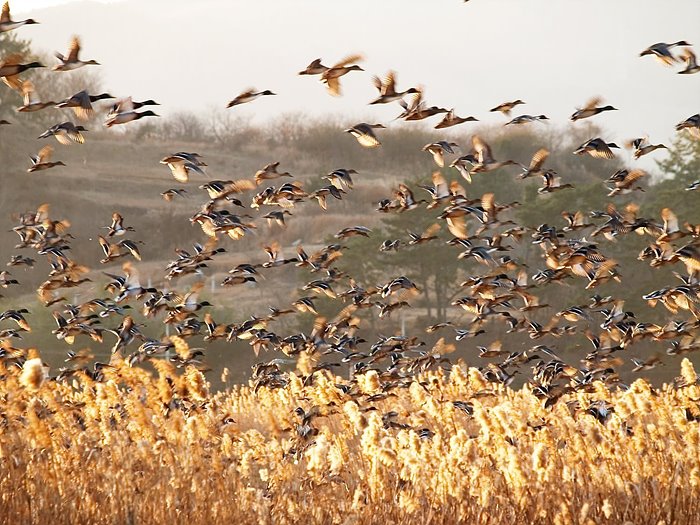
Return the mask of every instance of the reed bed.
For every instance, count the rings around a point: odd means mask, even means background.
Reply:
[[[478,370],[458,363],[448,371],[429,372],[386,397],[375,371],[355,378],[358,390],[344,392],[345,381],[322,370],[303,382],[301,372],[284,373],[286,385],[279,388],[241,386],[211,394],[204,376],[193,368],[179,371],[164,361],[155,362],[156,374],[115,359],[100,382],[78,374],[69,381],[47,380],[37,354],[21,368],[2,366],[0,386],[0,521],[10,524],[303,523],[551,523],[562,524],[627,523],[695,523],[700,513],[700,387],[693,366],[686,358],[676,383],[656,389],[641,378],[625,389],[594,383],[587,390],[568,394],[548,408],[527,386],[519,390],[487,383]]]

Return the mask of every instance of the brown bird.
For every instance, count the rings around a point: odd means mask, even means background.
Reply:
[[[321,82],[326,84],[329,93],[333,96],[340,96],[342,93],[339,78],[352,71],[364,71],[361,67],[353,63],[363,60],[363,56],[359,54],[355,54],[346,57],[321,73]]]
[[[475,122],[479,120],[473,117],[474,116],[462,117],[456,116],[453,108],[447,112],[443,118],[435,127],[435,129],[442,129],[450,127],[461,124],[467,122]]]
[[[61,63],[52,67],[53,71],[71,71],[87,65],[101,65],[94,60],[81,61],[78,56],[81,49],[80,41],[78,37],[74,36],[71,41],[67,57],[65,57],[60,53],[56,52],[55,55],[61,62]]]
[[[618,110],[611,105],[599,106],[603,100],[599,97],[595,97],[590,100],[581,108],[577,108],[570,118],[571,121],[575,122],[582,119],[589,118],[605,111]]]
[[[53,146],[47,145],[41,149],[37,155],[33,157],[31,157],[32,165],[31,167],[27,169],[27,172],[32,172],[49,169],[58,166],[66,166],[62,161],[50,162],[49,160],[53,152]]]
[[[273,95],[277,94],[269,90],[259,91],[261,92],[256,92],[254,88],[251,88],[244,91],[229,102],[226,107],[229,108],[238,105],[251,102],[262,96]]]
[[[505,116],[509,116],[514,107],[518,105],[525,104],[522,100],[518,99],[511,102],[506,102],[499,105],[489,110],[491,112],[502,112]]]

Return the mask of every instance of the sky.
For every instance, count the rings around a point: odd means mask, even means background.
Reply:
[[[18,33],[46,51],[65,51],[72,34],[82,36],[84,59],[98,59],[105,88],[117,95],[159,100],[163,114],[181,110],[202,112],[225,108],[227,102],[246,88],[269,89],[279,94],[230,110],[260,121],[296,111],[316,116],[339,115],[352,119],[389,123],[401,110],[396,104],[380,107],[366,105],[377,95],[371,83],[372,74],[383,75],[391,69],[397,72],[399,89],[422,85],[427,103],[455,109],[458,115],[472,115],[487,123],[504,123],[503,116],[487,111],[503,101],[519,98],[527,102],[520,113],[545,114],[553,120],[545,125],[565,127],[573,110],[595,95],[621,110],[593,118],[606,130],[605,139],[620,142],[648,134],[653,143],[672,141],[676,123],[700,111],[700,75],[680,75],[649,57],[638,56],[650,44],[684,39],[700,46],[700,0],[614,0],[445,0],[254,0],[202,0],[197,2],[172,0],[71,1],[49,0],[10,1],[14,17],[33,16],[41,25],[22,27]],[[354,72],[343,78],[344,97],[331,98],[316,78],[295,75],[316,57],[330,64],[351,53],[364,53],[363,72]]]

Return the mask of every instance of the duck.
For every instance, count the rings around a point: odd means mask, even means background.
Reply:
[[[275,223],[282,228],[286,228],[285,215],[293,216],[290,211],[285,209],[286,210],[274,211],[270,212],[261,218],[267,219],[268,225],[271,226]]]
[[[105,257],[99,261],[102,265],[118,258],[123,257],[130,253],[136,260],[141,261],[141,256],[135,241],[133,241],[126,239],[114,244],[110,242],[101,235],[97,237]],[[127,251],[121,251],[122,248]]]
[[[110,114],[105,122],[105,126],[109,128],[115,125],[128,123],[148,116],[160,117],[155,112],[148,110],[141,112],[136,112],[130,96],[126,99],[124,99],[118,103],[116,113]]]
[[[614,158],[614,155],[610,148],[620,148],[614,143],[607,143],[601,138],[594,138],[587,141],[574,151],[574,154],[578,155],[582,155],[587,153],[591,156],[595,158],[610,159]]]
[[[599,106],[603,100],[599,97],[594,97],[587,102],[582,108],[579,108],[571,115],[570,120],[574,122],[597,115],[605,111],[617,110],[618,109],[610,105],[603,106]]]
[[[185,189],[172,188],[160,193],[161,195],[166,202],[171,202],[176,196],[185,197],[186,191]]]
[[[346,193],[345,190],[337,188],[335,185],[331,184],[320,188],[309,194],[309,197],[316,198],[320,206],[323,210],[327,210],[327,197],[330,196],[338,200],[342,200],[342,194]]]
[[[195,172],[201,175],[205,175],[205,171],[201,168],[202,164],[197,158],[185,152],[182,152],[167,156],[160,160],[160,163],[167,165],[170,169],[173,176],[179,183],[187,183],[189,180],[189,176],[190,172]]]
[[[18,77],[19,74],[29,69],[46,67],[39,62],[33,62],[22,64],[23,58],[21,54],[13,54],[0,59],[0,79],[8,86],[14,90],[20,91],[22,84]]]
[[[353,71],[365,71],[360,66],[352,63],[363,60],[363,56],[359,54],[354,54],[346,57],[321,73],[321,82],[326,84],[328,92],[333,96],[340,96],[342,93],[339,78]]]
[[[441,121],[433,128],[438,129],[442,129],[450,127],[461,124],[467,122],[475,122],[479,120],[472,116],[464,117],[455,116],[454,109],[450,109],[445,115]]]
[[[276,170],[279,166],[280,162],[275,162],[267,165],[262,168],[255,173],[254,177],[256,185],[260,185],[264,180],[270,180],[282,177],[293,177],[289,172],[285,172],[281,173]]]
[[[254,88],[251,88],[244,91],[229,102],[226,107],[229,108],[238,105],[251,102],[262,96],[277,95],[273,91],[267,90],[256,92]]]
[[[89,120],[94,117],[94,110],[91,104],[100,100],[113,99],[115,97],[108,93],[104,93],[97,95],[89,95],[88,90],[83,90],[62,101],[56,103],[55,108],[71,108],[75,114],[77,118],[84,121]]]
[[[403,96],[410,94],[415,94],[420,91],[416,88],[410,88],[402,92],[398,92],[395,90],[396,82],[396,73],[393,71],[389,71],[383,80],[376,75],[373,79],[373,83],[381,95],[369,103],[371,105],[380,104],[384,104],[400,100],[402,100]]]
[[[81,61],[78,57],[81,47],[80,41],[78,37],[74,36],[71,41],[68,52],[68,54],[65,58],[61,53],[56,52],[55,55],[61,62],[60,64],[53,66],[52,70],[57,71],[71,71],[87,65],[100,65],[96,60]]]
[[[432,154],[434,160],[436,164],[440,167],[444,167],[444,153],[446,152],[451,154],[455,154],[454,148],[457,148],[459,146],[457,143],[445,141],[439,141],[429,144],[425,145],[421,150]]]
[[[686,48],[680,53],[679,58],[685,62],[686,66],[683,70],[679,71],[678,74],[694,74],[700,72],[700,67],[697,63],[696,55],[694,53],[690,48]]]
[[[47,145],[42,148],[36,156],[30,157],[33,165],[27,169],[27,172],[32,172],[44,170],[59,166],[67,166],[62,161],[52,162],[48,162],[53,152],[53,146]]]
[[[327,71],[329,68],[321,63],[322,59],[319,58],[314,60],[303,70],[298,73],[298,75],[320,75]]]
[[[381,143],[374,133],[374,129],[381,129],[387,127],[381,124],[377,124],[359,123],[352,127],[345,130],[345,132],[349,133],[355,137],[359,144],[367,148],[375,148],[381,146]]]
[[[489,172],[505,166],[514,165],[519,165],[518,163],[512,160],[500,161],[500,162],[493,159],[490,146],[478,135],[472,135],[472,141],[473,153],[475,156],[476,162],[471,170],[472,173]]]
[[[538,115],[534,116],[525,114],[526,115],[521,115],[516,117],[512,119],[508,122],[504,124],[504,126],[511,125],[521,125],[529,123],[534,122],[545,120],[549,120],[548,116],[542,115]]]
[[[615,187],[609,187],[610,192],[608,194],[609,197],[615,196],[619,194],[623,195],[628,194],[636,190],[644,191],[641,186],[633,186],[636,181],[648,174],[642,170],[636,169],[631,171],[623,170],[619,170],[606,181],[613,183]]]
[[[491,112],[502,112],[505,116],[509,116],[514,107],[518,105],[525,104],[525,102],[519,99],[509,102],[505,102],[500,104],[489,110]]]
[[[123,222],[124,220],[120,213],[114,212],[112,215],[112,220],[110,226],[106,226],[102,228],[109,230],[106,237],[121,236],[128,232],[135,232],[134,228],[130,226],[124,227]]]
[[[322,178],[327,180],[337,188],[340,189],[353,189],[353,184],[352,175],[359,173],[353,169],[347,169],[341,168],[337,169]]]
[[[52,101],[45,102],[41,102],[36,94],[34,84],[29,80],[24,80],[21,88],[24,101],[23,105],[17,108],[17,112],[33,112],[41,110],[51,106],[54,106],[56,103]]]
[[[46,138],[50,136],[54,136],[58,142],[64,145],[70,145],[73,143],[83,144],[85,140],[82,132],[89,131],[80,125],[77,126],[71,122],[67,121],[53,126],[40,135],[38,139]]]
[[[547,149],[541,148],[534,154],[528,167],[523,167],[523,172],[518,178],[523,179],[530,177],[541,174],[543,172],[542,168],[550,153]]]
[[[689,117],[675,126],[676,131],[681,131],[685,129],[696,139],[700,139],[700,113],[690,116]]]
[[[574,188],[573,184],[561,184],[561,178],[554,176],[552,171],[548,170],[541,174],[543,181],[543,186],[537,189],[537,193],[540,194],[550,193],[561,190]]]
[[[0,14],[0,33],[3,33],[11,31],[25,25],[31,25],[40,23],[30,18],[25,20],[19,21],[12,21],[10,11],[9,1],[3,4],[2,11]]]
[[[139,102],[131,100],[131,106],[133,110],[137,110],[142,108],[146,106],[158,106],[161,104],[151,99],[147,99],[149,100]],[[122,102],[121,100],[113,105],[110,109],[107,114],[107,119],[119,113]],[[132,97],[127,97],[130,99]]]
[[[658,149],[669,149],[663,144],[648,144],[648,137],[643,137],[630,140],[627,144],[628,147],[634,149],[634,158],[638,159],[642,156],[646,155]]]
[[[652,55],[665,65],[670,66],[674,64],[677,60],[675,56],[671,52],[671,48],[679,46],[690,46],[690,44],[683,40],[674,43],[668,44],[662,42],[654,44],[650,46],[640,53],[640,57],[648,55]]]

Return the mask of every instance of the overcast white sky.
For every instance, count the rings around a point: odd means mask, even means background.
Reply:
[[[684,39],[700,47],[700,0],[472,0],[466,4],[459,0],[201,0],[124,0],[116,2],[41,0],[13,0],[11,4],[14,17],[33,16],[42,24],[20,28],[19,33],[47,51],[64,51],[72,34],[83,39],[83,58],[99,60],[105,88],[120,96],[132,95],[137,99],[154,98],[163,104],[162,112],[220,107],[245,88],[271,89],[279,94],[233,110],[264,119],[281,113],[303,111],[318,115],[332,113],[387,122],[397,114],[399,107],[369,107],[365,104],[375,96],[370,76],[396,69],[401,90],[419,83],[425,87],[428,103],[455,108],[459,115],[473,115],[486,122],[502,122],[502,117],[487,110],[505,100],[520,98],[528,103],[521,112],[547,115],[562,126],[576,107],[595,94],[621,110],[604,114],[594,119],[610,131],[605,138],[619,142],[648,132],[653,142],[670,142],[675,124],[700,110],[700,75],[682,75],[638,53],[650,44]],[[328,96],[316,78],[295,76],[315,57],[329,64],[355,51],[366,54],[365,73],[352,73],[343,79],[345,96],[339,100]]]

